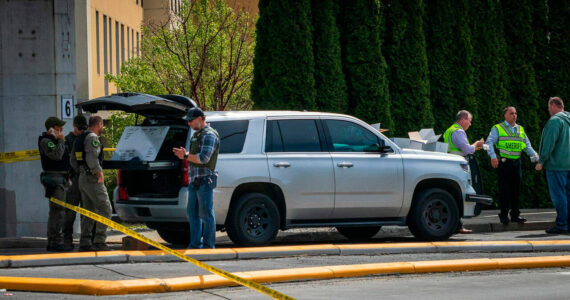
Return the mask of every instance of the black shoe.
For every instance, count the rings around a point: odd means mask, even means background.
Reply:
[[[112,249],[108,247],[109,246],[105,243],[95,243],[93,246],[93,247],[95,250],[93,251],[112,251]]]
[[[523,218],[519,216],[520,217],[513,218],[515,217],[511,217],[511,222],[515,222],[521,224],[525,223],[527,220],[528,219]]]
[[[81,252],[85,252],[98,251],[91,245],[82,245],[84,246],[79,246],[79,247],[78,251]]]
[[[70,244],[64,244],[63,246],[66,252],[70,252],[74,250],[74,246],[73,244],[69,245]]]
[[[567,234],[568,232],[568,230],[563,230],[556,227],[552,227],[545,230],[546,233],[551,234]]]
[[[509,223],[509,218],[507,216],[501,215],[499,213],[500,222],[504,225],[508,225]]]
[[[58,245],[52,246],[54,245],[48,245],[46,248],[47,251],[52,252],[69,252],[73,250],[73,247],[70,248],[62,244]]]

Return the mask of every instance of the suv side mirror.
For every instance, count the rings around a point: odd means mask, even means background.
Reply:
[[[390,145],[388,147],[383,139],[380,139],[379,150],[380,153],[390,153],[394,152]]]

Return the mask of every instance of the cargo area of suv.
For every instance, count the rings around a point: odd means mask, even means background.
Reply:
[[[130,197],[151,198],[174,198],[178,197],[180,188],[186,185],[187,176],[185,176],[184,171],[185,166],[181,165],[179,161],[172,152],[172,148],[177,147],[185,147],[185,143],[188,133],[188,126],[183,123],[173,121],[169,126],[169,129],[164,141],[158,153],[154,164],[158,166],[161,161],[163,165],[172,166],[172,169],[165,168],[161,169],[142,170],[138,169],[119,169],[118,179],[120,188],[125,190],[124,193]],[[141,126],[148,126],[142,122]]]
[[[187,97],[176,95],[162,95],[156,96],[137,93],[120,93],[91,100],[78,104],[78,107],[88,112],[95,113],[99,111],[122,111],[139,115],[144,117],[144,121],[134,126],[149,127],[157,126],[169,128],[154,161],[145,161],[135,157],[129,160],[106,160],[102,166],[106,169],[118,169],[118,199],[114,201],[127,201],[131,198],[143,198],[152,199],[177,198],[182,187],[188,185],[187,164],[181,162],[173,155],[172,148],[177,147],[185,147],[188,134],[188,126],[182,118],[189,108],[197,106],[194,102]]]

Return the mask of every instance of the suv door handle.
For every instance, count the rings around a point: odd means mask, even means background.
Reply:
[[[353,163],[349,162],[341,162],[337,164],[338,167],[343,168],[350,168],[354,166]]]
[[[273,166],[279,168],[284,167],[282,168],[287,168],[291,166],[292,165],[288,162],[276,162],[278,163],[274,163]]]

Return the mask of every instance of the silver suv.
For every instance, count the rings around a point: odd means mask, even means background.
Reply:
[[[347,238],[359,240],[370,238],[384,225],[408,226],[413,234],[420,240],[445,240],[456,232],[461,217],[474,217],[478,212],[477,205],[491,203],[491,197],[476,195],[471,185],[469,167],[462,157],[441,153],[400,148],[373,127],[358,119],[347,115],[327,113],[283,111],[245,111],[241,112],[206,112],[206,121],[220,133],[221,145],[217,168],[219,172],[218,185],[214,192],[214,208],[218,230],[225,230],[235,244],[259,245],[271,242],[280,230],[302,227],[334,227]],[[186,214],[188,177],[187,166],[172,155],[171,147],[188,146],[191,134],[181,117],[190,105],[174,114],[175,105],[168,106],[169,114],[163,115],[157,101],[133,105],[152,109],[153,115],[134,109],[129,111],[145,115],[145,122],[139,126],[170,125],[169,132],[155,161],[106,162],[106,167],[119,169],[119,185],[114,192],[114,207],[122,220],[133,222],[144,222],[150,227],[156,229],[163,239],[171,243],[187,245],[189,235]],[[92,112],[102,108],[101,103],[110,100],[126,103],[128,97],[155,97],[141,94],[122,94],[114,99],[99,98],[82,103],[82,108]],[[107,102],[107,107],[120,107]],[[89,104],[96,100],[100,105]]]

